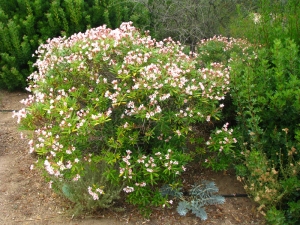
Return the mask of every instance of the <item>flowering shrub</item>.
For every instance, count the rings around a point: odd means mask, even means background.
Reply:
[[[195,131],[192,124],[209,121],[220,116],[222,106],[218,101],[223,99],[228,90],[229,78],[229,70],[220,63],[213,63],[205,68],[200,68],[194,55],[188,56],[182,52],[183,47],[169,38],[159,42],[146,35],[142,35],[129,23],[123,23],[119,29],[111,30],[103,26],[88,30],[84,33],[75,34],[69,38],[55,38],[40,46],[36,53],[38,58],[35,65],[39,70],[29,76],[30,84],[27,90],[33,93],[22,102],[28,107],[15,114],[23,126],[34,131],[34,136],[29,142],[30,152],[36,152],[40,156],[40,164],[48,173],[49,179],[59,179],[61,183],[75,184],[90,173],[100,173],[105,179],[84,180],[88,183],[86,191],[96,202],[109,193],[107,186],[115,185],[127,193],[129,202],[140,206],[163,205],[167,200],[159,193],[159,186],[164,183],[170,183],[177,180],[191,158],[185,147],[189,140],[189,134]]]

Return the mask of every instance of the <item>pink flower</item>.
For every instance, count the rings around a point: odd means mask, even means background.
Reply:
[[[93,192],[91,187],[88,187],[88,193],[92,196],[94,200],[99,200],[99,197],[97,193]]]
[[[126,186],[128,187],[123,188],[123,191],[127,193],[130,193],[134,191],[134,188],[132,187]]]
[[[181,132],[178,130],[175,131],[178,136],[181,136]]]
[[[147,172],[152,173],[153,171],[153,169],[147,168],[147,170],[146,168]]]

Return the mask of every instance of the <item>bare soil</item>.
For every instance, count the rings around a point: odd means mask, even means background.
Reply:
[[[69,204],[66,200],[59,197],[48,188],[48,184],[44,181],[38,170],[30,170],[30,166],[37,160],[36,157],[28,153],[28,140],[20,137],[20,132],[16,120],[12,118],[12,113],[8,110],[18,110],[24,107],[19,101],[27,97],[27,93],[21,92],[15,92],[11,93],[4,91],[0,91],[0,224],[7,225],[21,224],[36,225],[42,224],[44,225],[51,224],[90,225],[97,224],[102,225],[135,224],[158,225],[164,225],[213,224],[222,225],[239,224],[255,224],[260,225],[265,223],[264,219],[256,212],[256,204],[250,199],[246,197],[236,197],[226,198],[225,204],[206,207],[208,215],[208,220],[202,221],[191,213],[184,217],[179,216],[176,212],[176,206],[170,209],[153,209],[150,219],[143,218],[135,207],[125,204],[121,204],[124,212],[116,212],[112,210],[103,210],[93,215],[82,216],[82,218],[72,218],[66,209]],[[229,172],[225,173],[217,173],[203,169],[198,162],[189,166],[184,178],[187,185],[193,184],[205,180],[215,181],[220,190],[219,194],[241,194],[245,193],[242,183],[238,182],[234,174]]]

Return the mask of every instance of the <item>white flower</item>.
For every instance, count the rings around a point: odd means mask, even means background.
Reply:
[[[81,176],[79,174],[75,174],[77,175],[73,178],[73,181],[78,181],[79,180]]]
[[[153,169],[147,168],[147,172],[152,173],[153,171]]]
[[[88,187],[88,193],[92,196],[94,200],[99,200],[99,197],[97,193],[93,192],[91,187]]]
[[[127,193],[130,193],[134,191],[134,188],[132,187],[126,186],[128,187],[123,188],[123,191]]]

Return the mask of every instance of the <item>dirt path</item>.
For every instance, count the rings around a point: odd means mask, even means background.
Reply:
[[[174,225],[199,224],[215,224],[219,225],[240,224],[264,224],[264,220],[256,215],[254,202],[247,198],[228,198],[224,205],[206,207],[209,219],[206,221],[202,221],[191,214],[186,217],[181,217],[176,213],[175,209],[155,209],[149,221],[139,215],[138,210],[133,207],[123,205],[124,212],[118,213],[111,210],[102,211],[95,215],[76,220],[66,213],[65,208],[69,206],[65,201],[54,194],[42,178],[38,171],[34,170],[30,170],[30,166],[36,161],[36,158],[28,153],[27,144],[29,140],[21,139],[17,126],[16,120],[12,118],[12,113],[6,110],[16,110],[24,107],[19,101],[26,97],[26,93],[11,93],[0,91],[0,225],[24,225],[22,224],[35,225],[74,224],[91,225],[95,224],[102,225],[113,225],[132,224],[165,225],[170,224]],[[244,193],[242,186],[243,185],[236,181],[235,176],[229,174],[213,173],[210,171],[205,171],[193,166],[186,175],[186,180],[198,180],[205,179],[215,181],[220,190],[220,194],[239,193]]]

